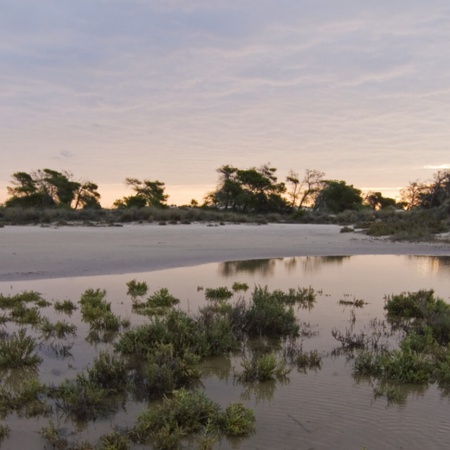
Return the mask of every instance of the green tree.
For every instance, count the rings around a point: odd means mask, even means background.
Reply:
[[[114,206],[121,208],[127,208],[134,207],[139,208],[149,206],[154,206],[160,208],[167,207],[166,201],[170,197],[164,193],[165,188],[165,184],[157,180],[153,181],[147,180],[140,180],[133,178],[126,178],[126,185],[131,187],[135,193],[135,195],[130,196],[119,199],[114,202]]]
[[[395,199],[387,197],[383,197],[382,192],[369,192],[366,197],[364,202],[374,210],[378,210],[386,208],[390,206],[396,206],[397,204]]]
[[[315,203],[314,208],[320,210],[325,210],[334,213],[338,213],[347,210],[353,210],[361,208],[363,200],[361,196],[361,190],[353,187],[353,185],[347,185],[345,181],[329,180],[325,180],[323,183],[323,187],[318,194]]]
[[[219,177],[219,182],[217,190],[209,195],[206,200],[207,204],[222,208],[226,210],[230,209],[235,211],[263,213],[268,212],[283,212],[288,208],[288,204],[282,194],[286,192],[286,187],[284,183],[278,183],[277,178],[275,175],[277,169],[270,166],[270,164],[266,164],[258,168],[252,168],[243,170],[232,166],[226,165],[218,169]]]
[[[12,175],[11,186],[7,186],[7,193],[12,196],[4,203],[8,207],[12,207],[16,206],[25,207],[63,207],[76,209],[82,207],[100,207],[99,201],[100,195],[97,191],[98,186],[91,182],[83,182],[74,181],[71,173],[67,172],[60,172],[50,169],[41,169],[31,173],[23,172],[17,172]]]

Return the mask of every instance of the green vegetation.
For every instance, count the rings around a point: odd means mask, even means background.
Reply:
[[[226,287],[219,287],[217,288],[206,288],[205,291],[205,298],[209,300],[225,300],[229,299],[233,296],[233,292],[232,292]]]
[[[57,311],[63,312],[69,315],[73,313],[77,308],[77,307],[72,301],[68,300],[63,300],[65,301],[56,301],[54,304],[54,309]]]
[[[36,342],[34,338],[26,335],[26,329],[21,329],[17,332],[9,336],[5,336],[0,339],[0,368],[16,368],[26,366],[38,365],[43,359],[36,354]]]
[[[277,360],[275,353],[269,353],[261,356],[248,359],[244,359],[241,363],[243,370],[243,372],[236,375],[238,381],[246,383],[247,382],[252,382],[257,381],[261,382],[279,379],[283,379],[290,371],[286,367],[284,360]]]
[[[189,391],[182,389],[174,392],[172,398],[165,398],[162,404],[141,413],[138,417],[137,424],[130,433],[133,440],[142,444],[150,444],[157,449],[175,449],[180,448],[181,439],[197,436],[214,436],[221,433],[232,436],[245,436],[253,431],[254,423],[253,412],[240,404],[230,404],[225,411],[221,413],[220,406],[209,399],[200,391]]]

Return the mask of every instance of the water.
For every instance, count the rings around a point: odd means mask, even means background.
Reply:
[[[267,286],[271,290],[311,286],[319,294],[312,310],[299,309],[296,314],[300,323],[308,323],[315,336],[303,339],[304,350],[317,350],[322,358],[322,369],[303,372],[292,370],[286,381],[243,386],[234,381],[233,370],[240,371],[239,357],[222,357],[205,361],[203,383],[207,395],[224,406],[233,401],[239,401],[254,409],[256,418],[256,431],[252,436],[238,441],[223,440],[215,447],[223,449],[235,448],[248,449],[399,449],[446,448],[450,431],[450,425],[446,419],[450,406],[447,396],[435,386],[409,386],[403,403],[389,405],[385,397],[375,398],[372,384],[367,381],[356,381],[352,375],[352,361],[333,352],[340,344],[331,336],[331,331],[351,329],[355,332],[368,331],[371,319],[383,319],[384,296],[402,292],[432,289],[443,299],[450,302],[450,257],[375,256],[339,257],[304,257],[211,264],[146,273],[0,283],[0,293],[7,294],[30,290],[38,291],[49,301],[70,299],[76,303],[82,292],[89,288],[105,289],[114,312],[130,319],[133,325],[145,322],[147,318],[131,313],[131,300],[126,295],[126,282],[135,279],[148,282],[150,293],[166,286],[173,295],[181,299],[180,309],[195,312],[204,302],[203,287],[232,286],[234,281],[245,282],[250,286]],[[89,328],[81,322],[78,311],[71,317],[59,314],[50,307],[43,311],[53,321],[64,319],[78,325],[77,336],[72,339],[71,358],[58,358],[42,349],[45,359],[38,370],[42,382],[57,384],[83,370],[100,348],[108,348],[108,344],[89,345],[84,338]],[[4,449],[26,448],[41,449],[45,444],[38,434],[40,427],[47,424],[48,419],[30,420],[10,416],[4,421],[11,429],[10,437],[1,444]],[[144,404],[128,403],[126,411],[120,412],[113,420],[99,421],[80,431],[80,437],[94,441],[97,436],[110,430],[111,423],[132,427],[136,413],[145,408]],[[361,308],[340,305],[339,301],[361,299],[367,303]],[[396,336],[386,339],[395,346]]]

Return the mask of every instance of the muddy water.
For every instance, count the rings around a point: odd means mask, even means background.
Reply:
[[[450,302],[450,258],[393,256],[354,256],[350,257],[305,257],[224,263],[147,273],[6,283],[0,283],[0,292],[6,294],[29,290],[39,290],[48,301],[70,299],[76,303],[83,291],[89,288],[105,289],[114,312],[130,319],[133,325],[145,322],[146,318],[132,314],[130,301],[126,294],[126,282],[134,278],[148,283],[150,292],[165,287],[182,301],[180,308],[194,313],[204,302],[202,288],[232,285],[235,281],[246,282],[251,288],[256,285],[267,286],[270,290],[312,286],[319,293],[316,304],[311,310],[299,309],[296,314],[303,327],[314,332],[314,336],[301,338],[304,350],[317,350],[322,358],[322,369],[304,372],[293,369],[285,381],[243,386],[234,381],[233,370],[240,371],[239,357],[223,357],[205,361],[203,384],[208,396],[223,405],[239,400],[255,410],[256,432],[248,438],[237,441],[222,440],[215,448],[268,449],[398,449],[447,448],[450,432],[450,399],[435,386],[406,386],[405,401],[389,405],[385,397],[375,398],[372,384],[367,381],[357,381],[352,376],[352,361],[334,351],[340,344],[330,335],[333,329],[367,332],[372,319],[382,319],[385,295],[422,289],[434,289],[437,295]],[[49,349],[41,348],[44,360],[39,369],[39,378],[46,383],[59,383],[84,369],[99,349],[108,348],[108,344],[89,345],[85,340],[88,329],[81,321],[77,310],[70,318],[48,307],[42,312],[52,320],[66,320],[77,325],[77,336],[71,339],[71,358],[58,358]],[[3,442],[1,449],[42,449],[46,444],[38,434],[40,427],[48,423],[48,419],[30,420],[10,416],[2,422],[10,426],[10,437]],[[113,423],[124,427],[133,425],[136,413],[144,409],[147,405],[129,402],[124,410],[108,421],[98,421],[78,431],[72,424],[59,423],[69,431],[75,431],[80,439],[95,442],[98,436],[110,430]],[[362,309],[343,306],[338,301],[361,299],[367,303]],[[384,339],[395,346],[396,336]]]

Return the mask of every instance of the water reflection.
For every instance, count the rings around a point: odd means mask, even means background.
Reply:
[[[219,273],[224,277],[230,278],[237,275],[248,274],[257,274],[265,276],[273,275],[277,261],[281,261],[284,259],[280,258],[281,259],[263,259],[255,260],[239,261],[225,262],[219,264]]]

